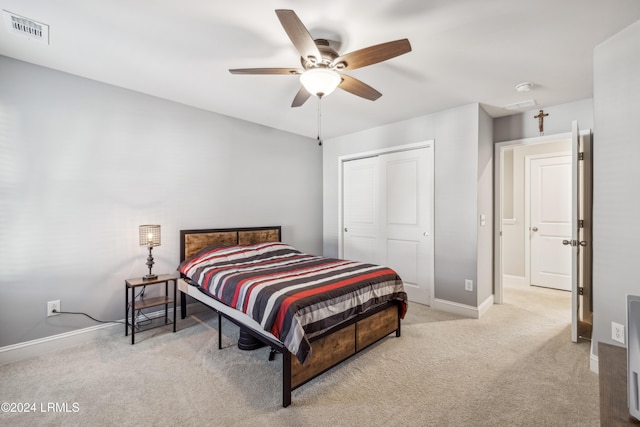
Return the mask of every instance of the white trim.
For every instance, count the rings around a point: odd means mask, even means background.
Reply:
[[[123,325],[119,323],[102,324],[42,338],[7,346],[0,348],[0,365],[39,356],[59,350],[82,344],[94,340],[105,338],[122,332]]]
[[[431,308],[471,318],[478,319],[485,314],[494,303],[494,295],[491,295],[477,307],[441,299],[434,298]]]
[[[570,140],[572,136],[572,132],[566,132],[557,134],[526,138],[516,140],[506,141],[500,142],[495,144],[497,149],[509,146],[521,146],[544,143],[552,142],[569,139]]]
[[[595,373],[598,374],[599,374],[599,361],[598,356],[591,353],[590,356],[590,370]]]
[[[370,151],[351,154],[341,156],[338,158],[339,166],[343,161],[355,160],[363,158],[379,156],[379,155],[392,153],[396,152],[407,151],[422,148],[434,147],[435,139],[428,140],[414,143],[391,147],[375,150]]]
[[[596,344],[594,340],[591,340],[590,357],[590,370],[598,375],[599,371],[599,361],[598,356],[594,354],[594,349]]]
[[[516,286],[527,286],[526,277],[522,276],[508,275],[504,274],[506,275],[503,275],[503,285]]]
[[[492,294],[482,302],[478,307],[478,318],[480,318],[485,314],[487,313],[490,308],[494,305],[494,295]]]
[[[503,145],[499,144],[494,144],[494,158],[499,160],[494,163],[494,192],[493,196],[494,200],[494,275],[494,299],[497,304],[503,304],[503,289],[502,244],[503,224],[503,212],[502,195],[503,189],[502,180],[504,164],[504,152]]]
[[[56,351],[87,343],[93,341],[106,338],[118,334],[122,334],[123,323],[107,323],[88,327],[37,339],[6,346],[0,348],[0,365],[1,365],[29,358],[40,356]],[[144,314],[150,318],[164,317],[165,309]],[[198,311],[197,306],[202,307],[201,304],[193,303],[188,305],[189,309],[188,312],[191,313]],[[126,337],[126,343],[130,345],[130,338]],[[180,316],[180,308],[179,306],[176,315]],[[173,313],[173,308],[169,308],[169,314]],[[118,321],[124,322],[125,318]],[[145,317],[139,317],[140,321]]]

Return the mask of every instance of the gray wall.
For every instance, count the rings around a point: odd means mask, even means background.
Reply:
[[[640,200],[638,196],[640,145],[638,135],[638,115],[640,111],[640,20],[600,45],[594,51],[594,183],[593,248],[594,328],[593,332],[594,348],[597,353],[597,342],[615,343],[611,340],[611,320],[621,324],[626,324],[626,294],[640,295],[640,279],[638,275],[637,238],[640,234],[640,222],[636,219],[640,208]]]
[[[82,311],[102,319],[124,319],[124,279],[146,274],[146,248],[137,245],[138,224],[155,223],[162,225],[162,245],[154,249],[154,272],[175,272],[179,256],[179,229],[209,227],[283,225],[283,239],[308,253],[322,252],[322,151],[313,140],[6,58],[0,57],[0,283],[0,347],[94,325],[85,317],[66,315],[46,318],[46,301],[60,299],[63,311]]]
[[[323,153],[323,188],[324,256],[338,256],[338,160],[340,156],[435,139],[435,297],[476,307],[478,299],[477,285],[472,293],[464,290],[464,279],[471,279],[478,284],[477,268],[478,264],[478,216],[479,142],[479,122],[481,115],[483,127],[487,126],[487,118],[478,103],[465,106],[325,141]],[[483,176],[488,159],[483,157]],[[489,130],[485,128],[484,140]],[[487,221],[491,224],[490,215]]]
[[[540,136],[538,125],[538,120],[534,118],[540,108],[550,115],[544,118],[544,135],[551,135],[568,132],[571,132],[571,122],[577,119],[580,129],[593,129],[593,99],[587,99],[579,101],[553,106],[541,107],[537,109],[523,113],[494,119],[494,142],[501,142]]]

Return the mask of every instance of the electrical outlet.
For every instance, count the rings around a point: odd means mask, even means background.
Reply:
[[[473,281],[469,279],[465,279],[465,290],[468,291],[473,291]]]
[[[47,315],[48,317],[52,316],[59,315],[61,309],[60,300],[54,300],[56,301],[51,301],[47,302]]]
[[[625,343],[625,326],[617,323],[615,322],[611,322],[611,330],[612,330],[611,334],[612,334],[611,338],[615,341],[619,342],[623,344]]]

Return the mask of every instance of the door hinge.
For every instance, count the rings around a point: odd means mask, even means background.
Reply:
[[[580,161],[584,160],[584,152],[580,152],[579,154],[578,152],[578,160],[582,160]]]
[[[584,220],[579,220],[578,223],[578,227],[580,228],[584,228]]]
[[[580,295],[584,295],[584,287],[578,287],[578,294]]]

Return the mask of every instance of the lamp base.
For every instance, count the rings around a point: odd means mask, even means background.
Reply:
[[[153,246],[149,246],[149,253],[146,264],[148,268],[149,272],[148,274],[143,277],[143,280],[153,280],[157,279],[158,275],[152,274],[152,267],[154,264],[152,253]]]

